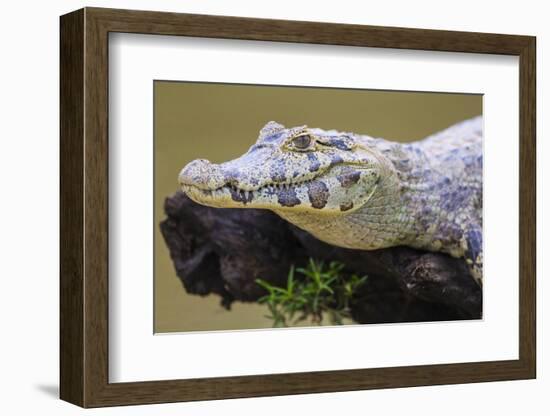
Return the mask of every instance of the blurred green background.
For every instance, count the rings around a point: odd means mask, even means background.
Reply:
[[[155,248],[154,259],[155,332],[179,332],[203,330],[227,330],[271,327],[271,321],[263,316],[268,312],[263,306],[235,302],[229,312],[221,307],[217,296],[202,297],[187,295],[175,271],[158,225],[164,218],[163,207],[164,199],[178,190],[178,172],[190,161],[197,158],[205,158],[218,163],[240,156],[255,142],[259,131],[267,121],[274,120],[288,127],[306,124],[311,127],[342,130],[399,141],[414,141],[445,128],[452,124],[482,113],[482,95],[316,88],[155,81],[154,85],[155,209]]]

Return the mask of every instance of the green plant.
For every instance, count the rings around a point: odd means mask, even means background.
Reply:
[[[291,266],[287,279],[286,287],[275,286],[262,279],[256,279],[257,283],[269,292],[257,301],[267,306],[270,312],[267,317],[273,320],[273,327],[287,327],[309,318],[312,323],[321,325],[325,313],[332,324],[342,325],[345,318],[351,318],[350,303],[357,288],[366,281],[367,276],[360,277],[355,274],[344,273],[344,264],[335,261],[327,264],[310,258],[306,268],[295,268]],[[301,275],[295,277],[295,272]]]

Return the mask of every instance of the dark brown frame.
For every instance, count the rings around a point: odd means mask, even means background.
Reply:
[[[137,404],[369,389],[536,378],[535,283],[536,214],[535,201],[535,64],[536,42],[534,37],[523,36],[352,25],[109,9],[86,8],[61,16],[61,89],[60,93],[61,125],[61,185],[60,395],[63,400],[85,407]],[[512,55],[520,57],[520,187],[520,207],[519,332],[519,360],[279,374],[127,383],[109,383],[108,376],[108,70],[108,36],[109,32],[118,32],[358,46]]]

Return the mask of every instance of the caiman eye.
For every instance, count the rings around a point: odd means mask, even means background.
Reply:
[[[296,137],[292,139],[292,143],[295,148],[300,150],[304,150],[310,147],[312,140],[311,136],[306,134],[307,135],[301,135]]]

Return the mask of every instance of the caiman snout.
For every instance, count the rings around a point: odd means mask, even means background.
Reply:
[[[185,166],[181,171],[179,175],[179,181],[180,185],[194,186],[203,189],[214,189],[224,185],[224,179],[219,165],[214,164],[205,159],[196,159]]]
[[[198,159],[191,162],[182,169],[179,176],[179,181],[181,185],[193,186],[201,189],[212,190],[225,186],[233,187],[247,191],[257,189],[262,182],[267,182],[266,178],[262,177],[265,171],[270,171],[270,164],[266,163],[267,157],[259,152],[249,152],[239,158],[220,164],[215,164],[203,159]]]

